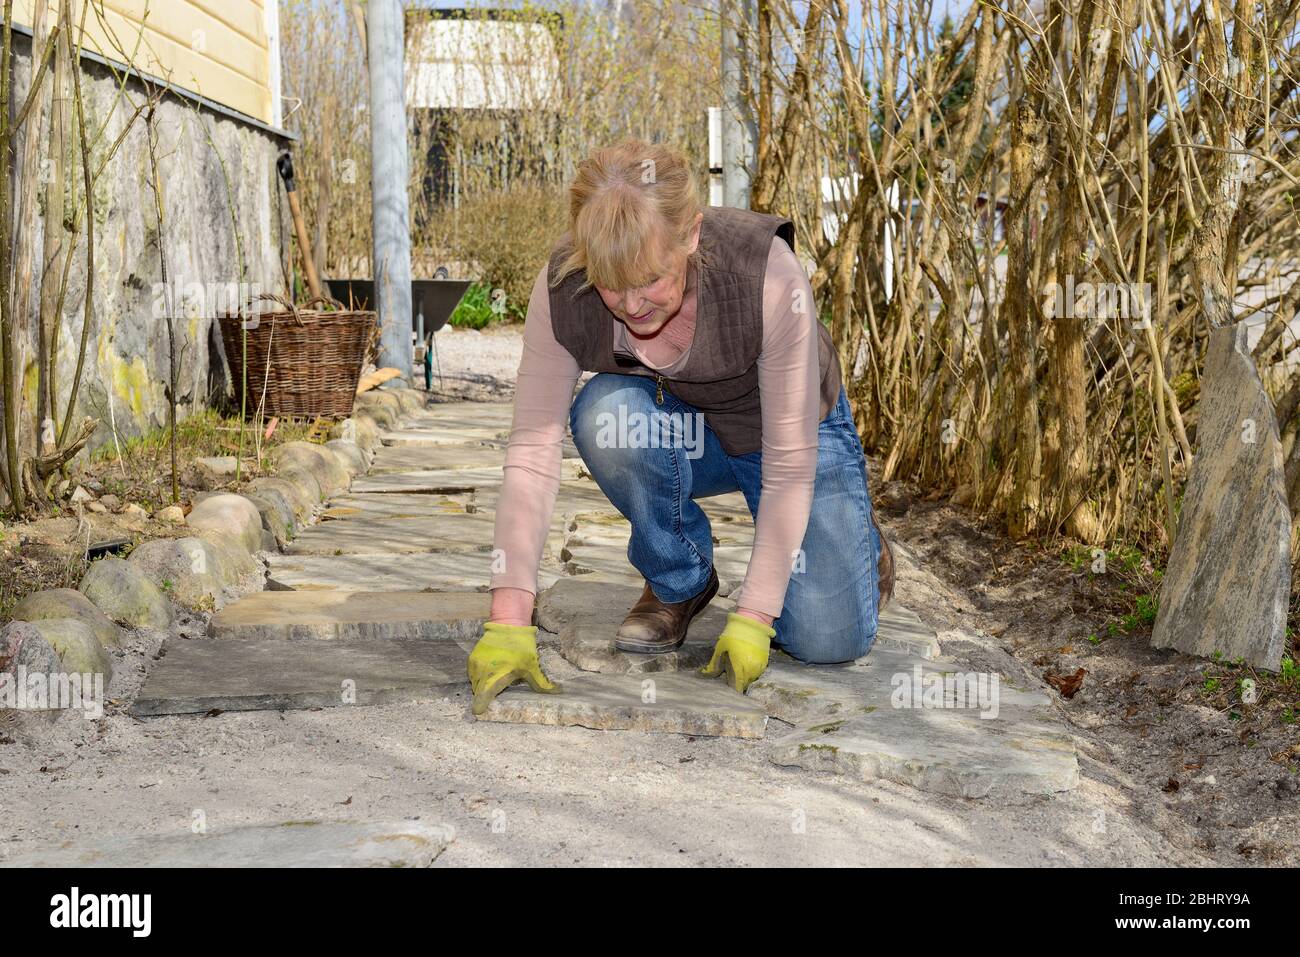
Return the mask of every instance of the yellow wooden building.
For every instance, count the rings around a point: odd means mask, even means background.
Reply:
[[[84,52],[124,65],[277,129],[281,124],[278,18],[277,0],[95,0],[85,15]],[[31,28],[34,22],[34,9],[42,0],[15,0],[14,23]],[[56,4],[50,1],[48,17],[53,20]],[[78,17],[82,4],[75,4]]]

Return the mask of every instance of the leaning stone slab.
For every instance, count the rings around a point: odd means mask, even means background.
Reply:
[[[731,689],[722,680],[701,678],[695,674],[665,674],[643,677],[623,675],[583,675],[564,682],[561,694],[537,694],[523,685],[512,686],[495,699],[480,720],[559,726],[576,726],[598,730],[623,730],[756,739],[763,736],[768,717],[762,707]]]
[[[379,639],[410,638],[475,641],[490,613],[491,595],[477,592],[348,592],[267,591],[250,594],[213,615],[209,625],[209,636],[225,639]]]
[[[304,820],[265,825],[216,828],[202,835],[186,830],[162,834],[79,838],[0,858],[0,867],[168,867],[172,868],[321,867],[428,867],[454,838],[453,828],[414,821],[370,822],[335,822]]]
[[[105,648],[115,648],[119,646],[123,637],[120,629],[102,610],[83,594],[75,589],[61,588],[31,593],[19,601],[10,612],[14,620],[33,622],[44,619],[76,618],[86,624]]]
[[[493,546],[494,519],[490,514],[435,514],[422,518],[382,518],[363,520],[339,520],[324,522],[301,531],[285,551],[293,555],[329,555],[389,553],[409,554],[435,552],[490,551]]]
[[[1286,497],[1284,460],[1271,400],[1264,391],[1249,346],[1244,322],[1211,331],[1198,410],[1197,449],[1185,490],[1181,517],[1162,584],[1151,642],[1155,648],[1173,648],[1194,655],[1240,659],[1257,668],[1277,671],[1285,643],[1290,580],[1290,515]]]
[[[198,533],[213,531],[234,536],[251,554],[261,550],[263,542],[263,525],[261,515],[256,505],[242,495],[228,494],[219,494],[204,498],[193,508],[188,517],[188,526]]]
[[[139,716],[230,711],[299,709],[385,704],[424,700],[467,688],[467,651],[454,641],[409,638],[303,641],[170,640],[165,646],[166,654],[154,664],[131,710]]]
[[[540,627],[539,642],[552,642],[565,659],[581,670],[606,674],[648,674],[696,670],[709,662],[716,639],[726,627],[727,601],[717,599],[690,624],[686,640],[678,650],[663,654],[638,654],[619,651],[614,645],[614,636],[628,611],[641,595],[641,587],[582,577],[561,579],[542,592],[537,598],[537,620]]]
[[[39,633],[58,655],[64,671],[79,674],[98,674],[103,676],[105,687],[111,681],[113,670],[110,658],[90,627],[78,620],[70,619],[45,619],[32,623]]]
[[[115,556],[108,556],[91,563],[79,586],[79,590],[113,620],[128,627],[167,630],[173,622],[172,610],[165,597],[156,585],[137,567]]]
[[[956,797],[1009,799],[1027,795],[1046,795],[1076,787],[1080,775],[1073,740],[1054,712],[1046,694],[1018,690],[1000,681],[994,694],[991,676],[986,676],[986,697],[981,701],[957,664],[933,662],[893,652],[873,651],[866,659],[848,666],[803,666],[778,657],[748,693],[773,716],[796,725],[797,730],[770,741],[769,758],[778,765],[841,774],[865,781],[882,779]],[[931,682],[939,682],[940,691],[932,697],[926,694]],[[945,676],[953,685],[943,690]]]
[[[268,560],[268,588],[284,590],[405,590],[417,591],[425,589],[447,590],[453,588],[486,589],[491,578],[493,558],[490,552],[431,553],[413,555],[391,553],[347,554],[339,556],[287,555],[271,556]],[[538,573],[540,587],[545,588],[559,578],[559,573],[542,567]]]

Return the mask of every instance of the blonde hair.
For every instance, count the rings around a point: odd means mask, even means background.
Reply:
[[[580,163],[569,189],[569,252],[551,282],[555,285],[574,272],[585,271],[585,286],[595,285],[620,291],[647,285],[670,267],[672,257],[687,247],[697,214],[701,211],[695,177],[683,153],[669,146],[628,139],[612,146],[596,149]]]

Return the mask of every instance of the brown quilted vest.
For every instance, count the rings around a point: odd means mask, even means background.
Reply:
[[[666,391],[702,412],[728,455],[747,454],[761,449],[761,419],[757,361],[762,345],[764,276],[773,236],[779,236],[794,249],[794,231],[790,219],[726,207],[709,207],[704,210],[700,241],[701,266],[697,286],[697,317],[693,341],[683,369],[660,380]],[[582,288],[586,276],[581,270],[548,289],[554,335],[585,371],[659,376],[630,354],[614,352],[614,317],[593,287]],[[820,380],[820,422],[837,402],[842,382],[838,358],[827,328],[818,320]],[[567,254],[567,234],[551,252],[549,276],[554,277]]]

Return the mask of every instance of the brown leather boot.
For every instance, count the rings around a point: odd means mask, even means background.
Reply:
[[[880,527],[873,508],[871,512],[871,521],[877,532],[881,543],[881,552],[878,563],[878,614],[887,606],[892,597],[895,581],[895,566],[891,547],[883,531]]]
[[[676,650],[685,640],[690,622],[705,609],[718,590],[719,581],[715,570],[711,570],[709,581],[703,590],[695,596],[682,602],[668,604],[660,601],[647,582],[640,598],[632,608],[615,636],[615,647],[620,650],[637,653],[660,654]]]

